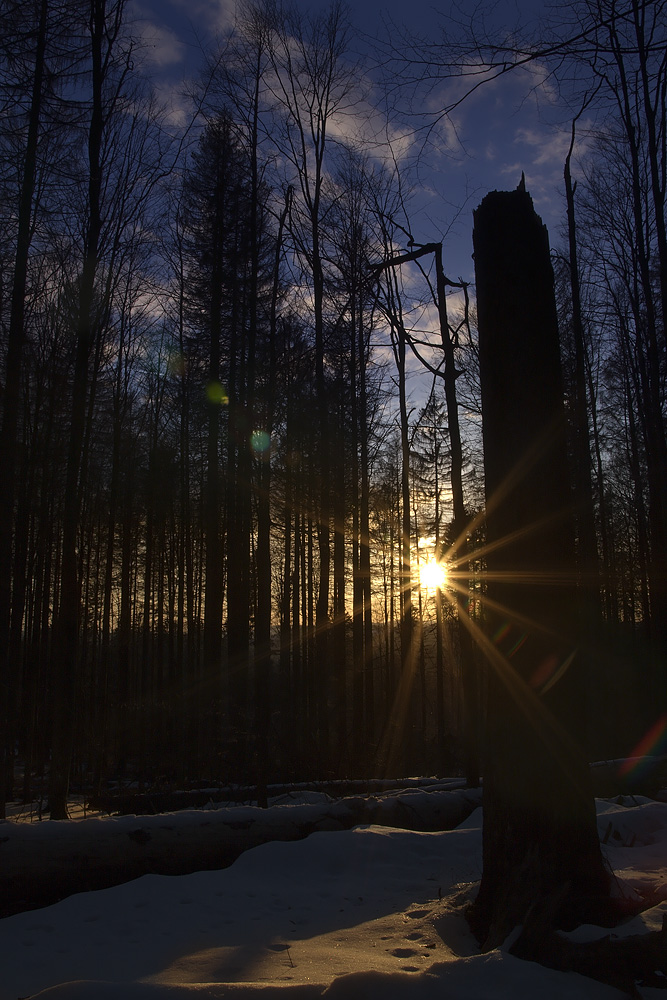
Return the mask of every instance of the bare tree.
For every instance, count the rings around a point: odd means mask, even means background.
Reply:
[[[271,96],[276,122],[273,140],[289,165],[295,192],[290,219],[290,229],[298,260],[306,273],[312,290],[319,442],[318,494],[319,504],[317,531],[319,562],[319,587],[316,608],[319,724],[322,752],[326,756],[329,738],[326,699],[330,675],[330,627],[329,604],[331,562],[330,433],[329,397],[325,374],[326,343],[325,332],[325,291],[323,214],[326,177],[325,164],[331,126],[348,110],[355,87],[354,68],[343,62],[350,34],[342,5],[335,3],[317,17],[304,19],[296,10],[267,6],[265,12],[269,33],[269,55],[272,71]]]
[[[53,649],[53,745],[50,796],[52,818],[65,818],[79,663],[79,637],[81,592],[80,533],[81,500],[84,494],[90,431],[104,335],[108,331],[114,297],[128,247],[141,238],[141,226],[151,193],[167,164],[162,161],[164,135],[154,129],[155,110],[133,84],[133,44],[126,27],[126,0],[91,0],[82,12],[79,30],[86,54],[72,99],[73,109],[78,111],[78,154],[81,173],[75,176],[73,199],[79,198],[81,232],[73,234],[72,253],[77,274],[72,284],[71,317],[76,343],[70,401],[69,432],[63,510],[61,577]],[[80,257],[75,253],[80,241]]]
[[[76,61],[75,45],[63,43],[71,13],[64,4],[42,0],[37,4],[9,4],[2,10],[0,28],[2,34],[0,91],[4,103],[3,152],[21,161],[14,215],[16,220],[15,247],[5,362],[2,422],[0,429],[0,463],[3,470],[4,487],[0,495],[0,816],[4,816],[7,781],[5,775],[5,757],[8,747],[7,732],[10,680],[8,653],[11,598],[13,529],[16,493],[17,442],[23,362],[26,339],[25,317],[30,252],[40,200],[43,196],[45,163],[38,156],[38,141],[47,147],[47,130],[43,121],[45,104],[52,110],[58,89]],[[37,185],[41,173],[42,185]]]

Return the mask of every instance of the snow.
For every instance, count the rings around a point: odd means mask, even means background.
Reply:
[[[461,914],[464,901],[473,897],[481,871],[481,811],[478,807],[458,828],[447,832],[416,832],[375,825],[314,833],[304,840],[266,843],[245,852],[228,868],[179,876],[147,875],[115,887],[73,895],[53,905],[0,920],[0,1000],[16,1000],[37,995],[52,1000],[293,1000],[444,1000],[493,1000],[540,996],[541,1000],[619,1000],[620,991],[572,973],[561,973],[513,957],[503,948],[481,956]],[[628,797],[620,802],[598,801],[598,827],[611,865],[628,891],[667,879],[667,803]],[[660,928],[665,902],[613,931],[618,935]],[[40,844],[52,837],[64,843],[78,824],[39,823]],[[193,812],[153,818],[169,826],[193,822]],[[571,933],[579,941],[610,932],[600,928],[584,927]],[[137,816],[119,820],[85,820],[97,824],[138,824]],[[639,987],[645,1000],[665,995],[661,990]],[[6,823],[0,833],[18,825]]]

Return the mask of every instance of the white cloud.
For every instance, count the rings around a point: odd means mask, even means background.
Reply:
[[[400,163],[408,156],[414,140],[414,134],[409,128],[395,128],[388,123],[384,115],[364,100],[350,112],[333,114],[327,126],[330,137],[344,143],[363,150],[375,160],[389,167],[393,162]]]
[[[557,192],[562,190],[564,165],[571,141],[570,126],[549,128],[536,122],[516,128],[510,152],[514,158],[500,167],[500,172],[511,179],[514,185],[520,178],[521,172],[525,171],[527,188],[533,196],[540,212],[555,213],[553,219],[544,217],[551,224],[559,219],[561,211]],[[578,128],[575,149],[575,157],[585,155],[588,147],[592,121],[582,120]]]
[[[527,147],[531,154],[531,161],[534,166],[539,167],[547,166],[551,168],[557,167],[561,171],[570,144],[570,134],[564,131],[548,132],[544,129],[521,127],[515,132],[514,145]]]
[[[181,63],[184,58],[184,45],[174,32],[165,26],[159,26],[147,21],[141,28],[142,47],[140,58],[144,64],[161,68],[172,66]]]
[[[192,121],[193,113],[193,107],[191,102],[184,92],[182,82],[171,83],[164,81],[153,84],[158,103],[165,113],[167,122],[178,129],[187,125]]]
[[[415,130],[407,123],[392,124],[375,83],[360,67],[342,63],[339,82],[333,91],[326,126],[329,139],[361,151],[390,169],[394,163],[404,162],[415,141]],[[265,72],[266,103],[284,111],[287,103],[294,104],[302,121],[308,122],[311,111],[309,94],[296,89],[296,99],[291,93],[291,87],[284,65],[286,52],[298,67],[302,58],[299,42],[287,36],[281,43],[277,58],[279,64],[275,70]]]

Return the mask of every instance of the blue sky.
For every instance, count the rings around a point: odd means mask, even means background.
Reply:
[[[557,241],[557,229],[564,215],[560,193],[563,163],[569,141],[568,123],[557,124],[563,117],[554,94],[539,65],[483,87],[465,101],[443,125],[436,149],[431,149],[422,164],[411,205],[411,226],[417,240],[429,241],[444,238],[445,270],[453,277],[473,278],[471,234],[473,210],[488,190],[515,188],[523,170],[537,210],[549,227],[552,245]],[[133,0],[134,13],[141,18],[143,34],[151,43],[151,63],[145,68],[165,94],[173,89],[177,99],[183,78],[196,74],[201,61],[200,50],[233,21],[234,0]],[[435,42],[447,27],[444,4],[390,0],[374,2],[353,5],[354,45],[363,50],[368,43],[365,36],[383,32],[390,21]],[[531,0],[502,0],[494,6],[497,23],[527,25],[543,14],[543,5]],[[461,83],[442,84],[428,99],[432,109],[451,100]],[[329,0],[298,0],[304,11],[323,9]],[[538,113],[536,95],[541,103]]]

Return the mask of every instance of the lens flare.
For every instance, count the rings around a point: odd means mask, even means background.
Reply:
[[[210,403],[220,405],[226,405],[229,401],[226,391],[220,382],[216,381],[210,381],[206,387],[206,394]]]
[[[634,748],[629,756],[619,768],[619,776],[623,777],[634,771],[639,771],[642,766],[642,758],[653,755],[664,753],[667,748],[667,712],[661,716],[640,740]]]
[[[254,430],[251,435],[251,447],[254,452],[261,454],[266,452],[269,450],[271,441],[270,436],[265,430]]]

